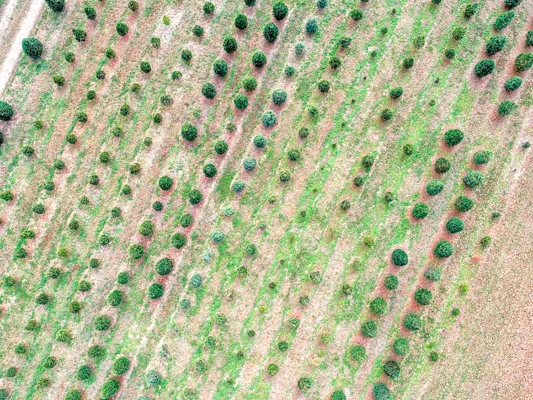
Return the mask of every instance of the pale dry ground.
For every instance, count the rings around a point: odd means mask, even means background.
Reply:
[[[16,66],[22,52],[21,41],[29,36],[44,7],[44,1],[40,1],[8,0],[0,10],[0,51],[2,62],[0,69],[0,95],[4,91]]]
[[[515,179],[511,188],[504,196],[506,203],[500,222],[490,232],[493,242],[489,254],[479,266],[479,272],[472,287],[468,305],[462,310],[461,322],[456,329],[457,339],[449,347],[446,359],[432,372],[432,378],[420,396],[421,399],[484,399],[491,400],[508,399],[533,400],[533,337],[530,332],[533,327],[533,306],[531,302],[531,286],[533,282],[533,227],[531,223],[531,199],[533,195],[533,184],[531,180],[533,168],[533,160],[530,152],[513,174]]]

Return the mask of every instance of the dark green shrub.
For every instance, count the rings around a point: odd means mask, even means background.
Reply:
[[[409,343],[406,339],[402,338],[399,338],[394,341],[393,345],[393,349],[396,354],[400,355],[404,355],[408,353],[409,349],[410,348]]]
[[[361,345],[355,345],[350,348],[350,355],[354,360],[358,362],[362,362],[366,357],[366,349]]]
[[[508,26],[512,21],[515,16],[515,12],[513,11],[508,11],[502,13],[498,15],[493,25],[494,30],[498,31],[502,30]]]
[[[116,29],[117,33],[121,36],[126,36],[129,30],[129,29],[127,25],[121,22],[119,22],[118,24],[117,22]]]
[[[82,42],[86,41],[87,37],[87,32],[81,29],[72,29],[73,34],[76,41],[78,42]]]
[[[215,10],[215,6],[214,4],[210,2],[206,2],[205,4],[204,2],[203,9],[204,13],[208,15],[213,14]]]
[[[465,196],[460,196],[456,199],[455,203],[455,207],[457,211],[462,212],[466,212],[473,208],[475,204],[474,201],[469,198]]]
[[[140,64],[140,68],[142,72],[146,73],[150,73],[151,71],[151,66],[149,62],[143,61]]]
[[[169,258],[161,258],[156,264],[155,268],[157,273],[160,275],[164,276],[170,274],[172,271],[174,266],[172,260]]]
[[[133,244],[135,245],[131,245],[129,249],[129,255],[132,259],[136,260],[142,258],[144,255],[144,248],[143,246],[138,244]]]
[[[358,187],[362,187],[365,182],[365,178],[361,176],[356,176],[353,181],[353,184]]]
[[[247,91],[252,91],[256,89],[257,87],[257,81],[255,77],[251,76],[244,78],[243,83],[243,88]]]
[[[178,80],[182,77],[182,73],[179,71],[173,71],[171,74],[171,79],[174,80]]]
[[[516,90],[520,88],[522,84],[522,78],[518,77],[519,76],[515,76],[506,81],[504,86],[506,91],[509,92],[515,91]]]
[[[384,286],[389,290],[395,290],[397,289],[399,285],[399,281],[398,278],[394,275],[388,275],[384,280]]]
[[[298,162],[301,158],[301,155],[300,151],[295,149],[292,149],[288,151],[288,157],[290,161]]]
[[[371,311],[375,314],[378,315],[383,315],[386,313],[387,309],[387,302],[381,297],[376,297],[375,299],[371,301],[370,306]]]
[[[217,93],[215,86],[211,83],[207,82],[202,85],[202,87],[201,91],[205,98],[212,100],[216,95]]]
[[[465,7],[463,15],[464,15],[465,19],[469,19],[475,15],[478,9],[478,4],[476,3],[472,3],[470,4],[469,4]]]
[[[236,39],[232,37],[226,37],[223,41],[223,49],[229,54],[230,54],[236,51],[238,47],[238,45]]]
[[[60,170],[64,169],[66,165],[65,164],[61,159],[55,159],[53,163],[53,167],[58,170]]]
[[[420,288],[415,291],[414,297],[416,302],[421,305],[426,306],[432,303],[433,297],[432,292],[424,288]]]
[[[246,183],[242,180],[238,179],[232,183],[231,187],[234,192],[238,193],[242,192],[245,188],[246,187]]]
[[[105,355],[105,349],[101,346],[98,345],[94,345],[88,348],[88,356],[93,359],[98,360],[103,359]]]
[[[218,59],[214,62],[213,66],[213,70],[215,74],[221,77],[225,77],[226,76],[228,71],[228,67],[227,63],[223,60],[222,59]]]
[[[76,314],[80,312],[82,308],[82,305],[77,301],[72,301],[68,306],[68,311],[73,314]]]
[[[475,153],[473,159],[475,164],[477,165],[481,165],[486,164],[491,160],[492,154],[490,151],[480,151]]]
[[[56,358],[52,356],[47,356],[49,357],[46,357],[42,364],[44,368],[49,369],[50,369],[54,368],[57,364],[57,360]]]
[[[444,240],[440,240],[437,244],[434,249],[434,255],[440,258],[446,258],[450,257],[453,253],[453,247],[450,242]]]
[[[120,382],[116,379],[108,379],[103,385],[101,391],[102,391],[101,398],[103,400],[107,400],[113,397],[118,391],[120,387]]]
[[[53,81],[56,85],[60,87],[64,85],[65,81],[65,78],[63,76],[59,75],[55,75],[54,77],[53,75]]]
[[[139,8],[139,3],[137,1],[131,0],[133,1],[129,1],[128,6],[129,10],[133,12],[137,11]]]
[[[97,186],[99,183],[99,177],[95,174],[91,174],[89,177],[89,184],[94,185],[92,186]]]
[[[172,246],[178,249],[180,249],[185,246],[187,241],[186,237],[182,234],[180,233],[176,233],[171,237]]]
[[[483,183],[485,178],[483,173],[473,170],[469,170],[465,176],[464,175],[463,181],[469,188],[473,189]]]
[[[515,62],[515,67],[518,72],[523,72],[529,69],[533,66],[533,53],[522,53],[516,57]]]
[[[284,90],[280,89],[275,89],[272,94],[272,102],[276,105],[281,105],[285,102],[287,98],[287,94]]]
[[[486,51],[489,56],[492,56],[503,50],[507,42],[507,37],[502,35],[492,37],[487,41],[486,46]]]
[[[80,390],[76,389],[72,389],[68,391],[65,397],[65,400],[81,400],[82,398],[82,393]]]
[[[262,119],[262,123],[264,127],[269,128],[275,125],[277,121],[277,117],[275,113],[273,111],[269,110],[263,114]]]
[[[37,203],[39,204],[35,204],[32,208],[32,211],[37,214],[43,214],[45,212],[45,208],[43,204],[41,203]]]
[[[39,305],[44,305],[48,304],[50,300],[50,296],[43,292],[44,293],[40,293],[36,298],[36,303]]]
[[[246,6],[251,7],[252,7],[256,4],[256,0],[244,0],[244,1],[246,5]]]
[[[409,313],[405,315],[403,322],[403,326],[410,331],[416,331],[420,330],[422,326],[422,322],[420,316],[412,312]]]
[[[531,30],[527,32],[525,43],[526,46],[533,46],[533,30]]]
[[[82,365],[76,372],[76,378],[79,380],[83,381],[87,380],[91,378],[93,374],[91,368],[87,365]]]
[[[330,399],[331,400],[346,400],[346,396],[342,390],[335,390],[332,395]],[[322,2],[326,2],[326,0],[319,0],[319,2],[324,1]]]
[[[461,40],[465,35],[466,33],[466,28],[460,27],[456,27],[452,32],[452,38],[457,41]]]
[[[329,62],[329,66],[334,70],[338,69],[342,64],[340,58],[334,56],[334,57],[331,58]]]
[[[378,331],[376,322],[375,321],[370,321],[372,320],[364,322],[361,326],[361,332],[363,336],[369,338],[373,338],[377,335]]]
[[[181,134],[184,139],[188,141],[193,141],[196,139],[198,132],[197,128],[193,125],[189,123],[187,123],[182,126],[181,130]]]
[[[305,45],[301,43],[300,43],[295,46],[295,55],[300,58],[301,57],[304,55],[305,51]]]
[[[443,173],[447,172],[451,168],[451,164],[450,161],[445,158],[440,157],[442,158],[440,158],[436,160],[434,168],[435,172],[439,173]],[[455,139],[451,138],[450,137],[451,143],[453,143]]]
[[[145,221],[143,221],[139,227],[139,233],[144,236],[147,237],[152,236],[155,228],[153,223],[151,221],[147,220]]]
[[[362,10],[358,9],[354,9],[350,11],[349,15],[352,20],[357,21],[363,19],[364,15]]]
[[[289,172],[287,171],[283,171],[281,172],[280,173],[279,178],[281,182],[287,182],[289,181],[291,176]]]
[[[220,140],[216,142],[214,148],[215,152],[220,155],[225,154],[228,149],[228,145],[225,141],[221,140]]]
[[[325,80],[322,80],[318,82],[318,88],[321,93],[325,93],[329,92],[331,85],[329,81]]]
[[[95,330],[100,331],[104,331],[109,329],[111,325],[112,321],[110,317],[106,315],[101,315],[95,318],[94,325]]]
[[[152,205],[153,210],[158,212],[163,210],[163,203],[159,201],[155,201]]]
[[[264,37],[267,42],[272,43],[276,40],[279,34],[279,30],[277,26],[273,23],[270,22],[264,27],[263,32]]]
[[[400,249],[395,249],[392,253],[392,261],[395,266],[399,266],[400,267],[404,266],[408,264],[408,256],[406,252],[404,250]]]
[[[164,288],[163,285],[158,283],[153,283],[149,288],[148,292],[148,296],[153,300],[158,299],[162,297],[164,292]]]
[[[79,282],[78,288],[80,292],[86,292],[90,290],[91,288],[91,284],[88,282],[83,280]]]
[[[248,24],[248,20],[245,14],[238,14],[235,19],[235,21],[234,23],[236,28],[240,30],[243,30],[247,28]]]
[[[426,192],[431,196],[435,196],[442,192],[444,188],[444,183],[440,180],[434,179],[430,181],[429,181],[427,185],[426,186]]]
[[[263,149],[265,146],[266,148],[267,140],[264,136],[260,135],[256,135],[253,140],[254,146],[259,149]]]
[[[198,204],[202,201],[203,197],[202,193],[197,189],[194,189],[190,191],[189,196],[189,200],[190,204],[194,205]]]
[[[342,49],[345,49],[349,47],[352,41],[352,39],[348,37],[343,37],[339,40],[339,44]]]
[[[215,176],[217,172],[217,171],[216,167],[212,164],[206,164],[203,169],[204,174],[206,177],[211,178]]]
[[[371,168],[375,160],[375,156],[371,155],[365,155],[362,159],[362,165],[367,172],[370,171]]]
[[[261,68],[267,63],[267,59],[265,54],[261,52],[255,52],[252,57],[252,64],[257,68]]]
[[[127,104],[123,104],[120,109],[119,111],[122,116],[126,116],[130,114],[130,106]]]
[[[88,5],[87,4],[84,8],[84,13],[85,11],[86,17],[90,20],[95,20],[97,15],[96,12],[96,10],[92,7]]]
[[[510,9],[516,7],[521,4],[522,0],[504,0],[505,6]]]
[[[35,150],[30,146],[24,146],[22,149],[22,154],[28,157],[32,157],[35,152]]]
[[[398,378],[400,373],[400,367],[398,363],[393,360],[389,360],[384,363],[383,368],[383,372],[390,377],[394,379]]]
[[[197,288],[201,287],[202,283],[202,277],[198,274],[195,274],[191,277],[190,282],[189,282],[192,287]]]
[[[427,217],[429,213],[430,209],[429,208],[426,204],[422,203],[418,203],[413,207],[412,212],[413,218],[418,219],[423,219]]]
[[[507,116],[514,112],[518,107],[514,102],[507,100],[503,100],[500,104],[498,108],[498,114],[503,117],[503,116]]]
[[[490,246],[491,240],[492,239],[488,236],[484,236],[480,241],[480,244],[483,249],[484,249]]]
[[[246,109],[248,105],[249,102],[247,97],[243,94],[239,94],[235,97],[234,102],[234,104],[237,109],[242,110]]]
[[[396,99],[402,96],[403,92],[403,88],[399,87],[398,87],[391,89],[390,93],[389,93],[391,98]]]
[[[444,139],[446,145],[451,147],[456,145],[460,143],[464,138],[464,134],[461,130],[457,129],[452,129],[445,132]]]
[[[313,385],[313,383],[314,383],[312,379],[307,377],[300,377],[297,383],[298,389],[303,392],[307,392]]]
[[[117,218],[120,217],[121,213],[121,209],[118,207],[114,207],[111,211],[111,215],[113,218]]]
[[[374,385],[373,390],[373,394],[375,398],[375,400],[390,400],[391,398],[390,391],[386,385],[382,383],[378,383]]]
[[[201,26],[197,25],[195,25],[192,30],[193,34],[198,37],[199,37],[203,36],[204,32],[204,30]]]
[[[403,60],[403,66],[405,69],[409,69],[413,67],[414,65],[414,59],[412,57],[408,57]]]
[[[381,112],[380,117],[383,122],[388,121],[393,118],[393,114],[392,110],[388,109],[385,109]]]
[[[119,376],[125,374],[129,369],[131,364],[129,359],[127,357],[121,356],[116,359],[113,364],[113,374]]]
[[[32,59],[35,60],[39,59],[42,55],[44,48],[43,44],[38,39],[34,38],[26,38],[22,40],[22,48],[25,54]]]
[[[9,121],[14,115],[14,111],[11,105],[3,101],[0,101],[0,120],[3,121]]]
[[[257,163],[255,158],[249,157],[248,157],[244,159],[243,163],[244,169],[248,171],[253,171],[251,170],[255,169]]]
[[[108,296],[107,300],[109,305],[116,307],[122,303],[122,292],[118,290],[113,290]]]
[[[98,70],[97,71],[95,75],[97,79],[101,80],[105,79],[105,71],[104,71],[100,69]]]
[[[273,15],[275,19],[279,21],[284,19],[287,15],[289,10],[285,3],[278,1],[273,6]]]
[[[47,5],[51,10],[55,12],[59,12],[63,11],[65,3],[65,0],[45,0],[45,1]]]
[[[305,27],[307,34],[312,35],[316,34],[318,30],[318,23],[316,19],[311,19],[306,22]]]
[[[451,217],[447,222],[446,225],[446,229],[449,233],[454,234],[460,232],[464,230],[464,225],[463,221],[459,218],[455,217]]]
[[[455,56],[455,50],[450,48],[445,50],[445,57],[450,60],[454,58]]]
[[[346,211],[350,209],[351,207],[351,203],[347,200],[343,200],[340,204],[340,206],[341,210]]]
[[[479,61],[476,65],[474,69],[475,75],[480,78],[484,77],[490,74],[494,71],[495,65],[494,61],[489,59],[486,59]]]

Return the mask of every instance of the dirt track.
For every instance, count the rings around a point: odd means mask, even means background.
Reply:
[[[21,43],[23,39],[29,36],[44,7],[44,1],[32,1],[17,8],[23,2],[18,0],[10,0],[1,8],[0,31],[0,38],[4,38],[0,44],[3,51],[8,51],[2,57],[3,60],[0,71],[0,94],[4,92],[19,59],[22,51]],[[19,24],[17,19],[21,19]]]

